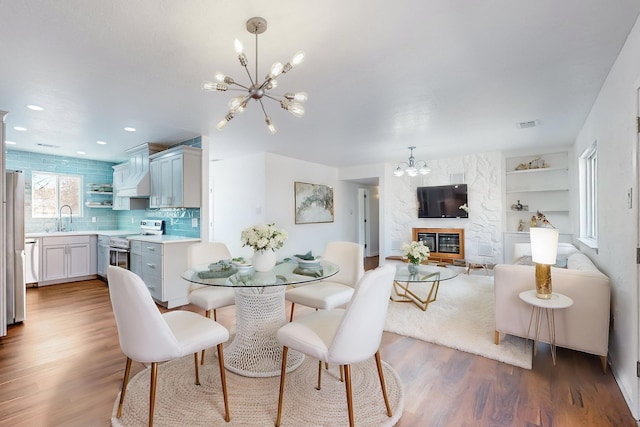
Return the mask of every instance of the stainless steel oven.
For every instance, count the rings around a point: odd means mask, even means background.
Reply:
[[[109,241],[109,265],[118,266],[125,269],[129,270],[129,259],[130,245],[129,240],[125,237],[112,237]]]

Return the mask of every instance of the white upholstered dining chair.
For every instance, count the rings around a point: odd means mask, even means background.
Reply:
[[[329,310],[347,304],[353,295],[355,285],[364,273],[364,265],[363,246],[357,243],[338,241],[328,242],[322,257],[323,259],[337,264],[340,269],[337,274],[327,279],[291,289],[285,293],[285,299],[291,302],[290,322],[293,318],[295,303],[318,309]]]
[[[221,381],[224,400],[225,422],[230,420],[224,365],[222,344],[228,340],[229,336],[228,330],[214,321],[196,313],[180,310],[176,310],[161,314],[145,284],[139,276],[132,272],[115,266],[109,266],[107,272],[110,297],[119,337],[120,346],[127,359],[121,393],[116,417],[121,417],[132,360],[144,363],[151,363],[149,422],[150,427],[153,423],[154,405],[155,399],[158,363],[180,358],[189,354],[194,354],[195,370],[195,384],[199,386],[198,352],[209,347],[217,346]]]
[[[387,396],[379,349],[395,271],[394,265],[386,265],[365,273],[356,285],[354,294],[346,309],[323,310],[310,313],[282,326],[277,333],[277,337],[283,348],[281,377],[276,427],[280,425],[281,421],[288,349],[296,350],[319,360],[318,373],[318,390],[321,385],[322,362],[341,365],[344,370],[347,403],[350,427],[354,425],[351,372],[350,365],[375,356],[382,392],[387,414],[391,418],[392,413]]]
[[[217,320],[217,314],[216,309],[236,304],[235,303],[235,293],[232,288],[201,285],[189,282],[189,286],[187,298],[189,303],[205,310],[206,317],[211,318],[211,312],[213,312],[213,320]],[[231,255],[225,243],[217,242],[198,242],[189,246],[187,250],[187,262],[189,268],[199,265],[214,263],[224,259],[230,259]],[[204,359],[205,351],[203,348],[201,358],[201,364],[204,364]]]

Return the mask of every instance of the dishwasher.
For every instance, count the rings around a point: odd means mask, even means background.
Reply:
[[[38,239],[29,239],[25,239],[25,264],[24,262],[25,270],[25,284],[38,283],[39,279],[39,250]]]

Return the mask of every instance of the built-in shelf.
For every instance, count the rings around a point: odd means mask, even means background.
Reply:
[[[86,203],[85,201],[85,206],[91,208],[105,208],[112,209],[113,187],[111,183],[99,184],[91,183],[87,185],[87,193],[88,197]]]
[[[507,171],[506,173],[507,175],[514,174],[519,174],[547,172],[562,171],[566,171],[569,169],[565,168],[554,168],[550,167],[548,168],[539,168],[531,169],[515,170]]]
[[[112,204],[102,204],[98,202],[86,202],[85,205],[86,207],[93,208],[107,208],[111,209],[112,208]]]
[[[556,151],[558,152],[506,155],[504,159],[505,232],[517,232],[520,228],[524,234],[528,233],[531,223],[530,219],[538,211],[546,215],[551,223],[563,232],[570,230],[570,200],[568,151]],[[515,210],[511,208],[517,204],[525,205],[529,210]],[[526,169],[516,169],[524,165],[530,167]],[[547,167],[534,167],[538,165],[544,165]]]

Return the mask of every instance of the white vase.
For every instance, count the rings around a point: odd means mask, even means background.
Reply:
[[[270,271],[275,267],[276,263],[276,256],[275,251],[271,250],[264,251],[255,251],[252,260],[252,264],[254,269],[259,272],[266,272]]]

